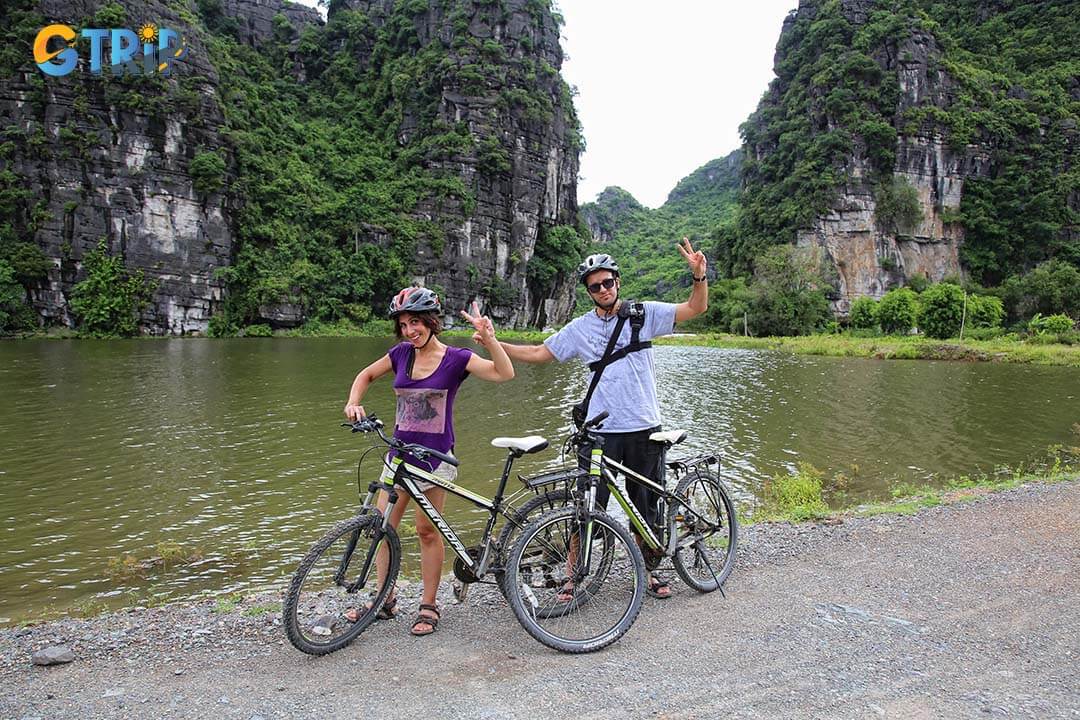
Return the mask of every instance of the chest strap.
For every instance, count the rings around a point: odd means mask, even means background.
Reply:
[[[639,302],[627,302],[622,305],[618,312],[619,317],[628,319],[631,327],[631,341],[625,346],[612,352],[607,353],[597,361],[589,363],[588,367],[594,373],[623,358],[632,353],[653,347],[651,341],[640,341],[639,336],[644,323],[645,315],[644,304]],[[618,323],[614,332],[616,337],[621,331],[623,323]]]

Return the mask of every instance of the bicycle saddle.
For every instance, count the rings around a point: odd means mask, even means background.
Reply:
[[[491,445],[495,447],[512,449],[522,453],[534,453],[544,449],[548,446],[548,442],[544,437],[534,435],[525,437],[497,437],[491,440]]]
[[[670,430],[653,433],[649,435],[649,439],[656,442],[667,443],[671,445],[675,445],[685,440],[688,435],[687,431],[679,430]]]

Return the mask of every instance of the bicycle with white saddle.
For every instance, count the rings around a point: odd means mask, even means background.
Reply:
[[[618,618],[610,634],[624,634],[635,619],[645,590],[645,571],[651,571],[665,558],[670,558],[677,574],[688,586],[705,593],[720,589],[734,567],[739,527],[730,494],[717,475],[708,469],[719,461],[715,454],[667,461],[667,451],[688,437],[682,429],[650,434],[663,452],[665,478],[657,483],[603,454],[604,436],[597,432],[609,413],[602,412],[569,437],[565,447],[583,461],[580,478],[566,507],[544,511],[522,530],[508,551],[502,589],[520,623],[537,639],[561,650],[558,638],[579,636],[583,618]],[[602,483],[621,508],[640,543],[632,540],[633,551],[622,560],[608,555],[611,546],[596,541],[616,532],[611,517],[597,507],[596,495]],[[654,491],[660,497],[660,528],[652,528],[615,481],[619,474]],[[550,497],[553,505],[567,494],[560,488],[539,497]],[[668,490],[666,476],[674,475],[674,490]],[[631,566],[640,561],[643,570]]]
[[[507,457],[494,499],[486,498],[435,474],[402,461],[401,454],[407,454],[422,463],[433,457],[457,467],[459,460],[448,454],[383,434],[383,423],[372,415],[359,421],[344,424],[355,432],[376,433],[381,441],[374,447],[398,452],[387,464],[393,475],[369,484],[358,515],[335,526],[309,550],[294,573],[283,606],[283,624],[290,642],[299,650],[314,655],[325,655],[349,644],[374,621],[393,588],[400,570],[401,548],[397,532],[388,520],[401,491],[414,500],[455,553],[454,572],[464,587],[492,576],[502,591],[501,579],[508,560],[505,546],[528,516],[514,508],[515,497],[503,498],[513,462],[524,455],[539,452],[549,445],[541,436],[494,438],[491,445],[507,449]],[[433,484],[489,512],[480,544],[467,548],[447,519],[430,502],[417,485],[418,480]],[[585,652],[606,645],[588,642],[593,637],[607,637],[609,628],[597,627],[581,639],[579,631],[568,637],[537,633],[533,620],[518,618],[528,632],[546,645],[569,652]],[[375,558],[379,552],[389,553],[388,572],[381,586],[377,578]],[[380,490],[389,493],[389,504],[384,516],[375,503]],[[570,479],[573,474],[554,473],[541,486],[547,487]],[[499,517],[507,519],[497,539],[493,533]]]

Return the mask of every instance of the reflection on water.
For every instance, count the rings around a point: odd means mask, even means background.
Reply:
[[[151,341],[32,341],[0,343],[0,498],[2,506],[0,619],[70,609],[88,601],[124,604],[281,584],[313,539],[357,505],[356,460],[370,441],[338,427],[348,387],[356,371],[386,351],[390,341],[367,339],[227,340],[187,339]],[[1036,457],[1050,444],[1070,441],[1069,427],[1080,419],[1080,374],[1074,370],[1013,365],[858,360],[794,357],[762,352],[661,346],[656,349],[661,403],[667,425],[692,431],[683,453],[716,452],[721,456],[721,473],[745,505],[767,478],[804,462],[848,476],[856,499],[884,497],[891,483],[983,470]],[[455,410],[462,485],[491,496],[505,455],[487,443],[495,435],[542,435],[553,440],[565,433],[566,408],[584,394],[584,373],[578,365],[519,366],[516,380],[499,386],[472,379],[463,384]],[[165,549],[173,542],[201,560],[143,568],[117,568],[124,555],[147,559]],[[471,541],[479,535],[483,514],[452,499],[447,513]],[[393,416],[394,400],[388,377],[372,388],[364,406],[387,420]],[[533,471],[559,463],[557,449],[526,458],[516,470]]]

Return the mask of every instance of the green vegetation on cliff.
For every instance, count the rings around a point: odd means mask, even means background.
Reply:
[[[625,190],[615,187],[606,188],[594,202],[581,206],[581,216],[594,234],[606,240],[594,246],[588,252],[608,252],[621,264],[623,297],[646,300],[684,301],[689,293],[690,278],[685,261],[676,249],[677,242],[685,235],[704,250],[712,231],[733,221],[738,185],[739,151],[724,158],[713,160],[686,177],[673,189],[664,205],[654,211],[644,207]]]
[[[200,0],[200,9],[209,26],[219,31],[207,42],[223,79],[224,109],[237,154],[232,192],[242,199],[236,238],[238,249],[235,263],[222,272],[230,289],[225,314],[213,325],[216,332],[233,332],[259,318],[261,308],[282,304],[301,307],[309,320],[333,323],[344,318],[361,324],[407,276],[408,267],[418,247],[429,247],[441,254],[446,232],[438,222],[418,218],[415,209],[422,198],[450,216],[469,215],[476,204],[473,189],[465,186],[457,170],[461,158],[476,158],[481,176],[498,178],[509,170],[508,152],[497,137],[476,138],[464,124],[448,125],[439,117],[443,88],[457,88],[464,93],[484,93],[503,87],[499,100],[505,109],[522,107],[539,122],[551,121],[551,99],[525,90],[530,72],[550,72],[527,57],[509,59],[496,41],[482,42],[467,31],[473,0],[443,3],[454,31],[449,48],[439,41],[422,42],[415,25],[428,10],[427,3],[398,3],[378,24],[361,12],[333,7],[325,28],[306,28],[298,39],[287,22],[275,23],[275,36],[268,50],[255,51],[229,37],[232,27],[215,11],[214,0]],[[553,245],[538,247],[536,268],[528,268],[540,285],[549,284],[565,263],[558,262],[561,236],[555,231]],[[304,82],[293,77],[297,66],[304,68]]]
[[[805,5],[790,18],[777,48],[776,76],[760,106],[741,128],[749,151],[743,167],[744,189],[737,232],[717,235],[726,272],[749,273],[755,258],[770,244],[793,242],[796,233],[829,208],[847,177],[852,156],[866,159],[879,199],[894,200],[901,220],[906,206],[903,194],[891,189],[897,138],[942,131],[951,149],[962,156],[976,146],[988,164],[986,171],[966,180],[960,210],[951,219],[965,228],[961,260],[975,282],[993,287],[1054,257],[1080,267],[1080,236],[1076,197],[1080,183],[1080,152],[1077,141],[1080,107],[1076,78],[1080,76],[1080,4],[1069,2],[1012,3],[991,7],[979,0],[945,3],[923,0],[866,3],[867,17],[860,17],[855,6],[831,0]],[[899,71],[915,60],[912,52],[925,52],[929,70],[942,72],[941,100],[929,93],[915,106],[901,110]]]

